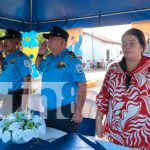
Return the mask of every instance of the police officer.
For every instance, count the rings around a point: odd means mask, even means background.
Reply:
[[[69,133],[74,132],[78,132],[79,124],[82,120],[82,109],[85,101],[86,95],[86,82],[85,75],[83,70],[81,61],[76,57],[74,53],[66,49],[68,37],[69,37],[68,33],[60,27],[54,26],[49,34],[43,34],[43,37],[48,40],[41,44],[36,60],[36,66],[38,70],[42,72],[43,76],[42,77],[42,90],[41,92],[42,96],[42,100],[44,107],[48,110],[46,122],[47,126],[59,129]],[[45,59],[43,57],[47,50],[49,47],[52,53]]]
[[[3,109],[4,115],[7,113],[11,113],[11,111],[16,111],[22,104],[22,108],[25,109],[27,108],[27,96],[29,93],[29,87],[31,79],[31,63],[29,59],[24,53],[19,50],[21,43],[22,38],[22,34],[18,31],[10,29],[7,29],[6,32],[5,36],[1,37],[0,36],[1,45],[0,47],[3,47],[3,51],[1,53],[5,53],[5,59],[2,54],[1,55],[1,60],[2,64],[1,66],[0,83],[0,87],[1,101],[3,98]],[[14,105],[9,105],[12,104]]]

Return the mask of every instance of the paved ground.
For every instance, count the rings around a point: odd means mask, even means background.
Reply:
[[[86,77],[87,80],[91,80],[96,81],[96,86],[95,87],[87,88],[94,91],[99,92],[100,89],[103,82],[106,71],[107,70],[99,70],[97,71],[93,71],[85,72],[86,76]]]

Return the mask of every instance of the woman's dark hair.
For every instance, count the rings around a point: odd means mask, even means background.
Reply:
[[[122,37],[128,34],[133,35],[136,37],[137,37],[138,40],[140,44],[143,48],[144,51],[146,48],[146,42],[144,34],[141,30],[134,28],[130,28],[132,29],[127,30],[123,35]]]

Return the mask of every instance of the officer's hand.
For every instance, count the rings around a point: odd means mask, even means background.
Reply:
[[[38,53],[42,55],[44,55],[47,51],[47,41],[44,41],[44,42],[40,44]]]
[[[76,112],[72,115],[74,116],[72,117],[71,121],[74,121],[76,123],[80,123],[81,122],[83,118],[82,117],[82,112]]]

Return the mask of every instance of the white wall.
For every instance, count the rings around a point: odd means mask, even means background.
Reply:
[[[121,49],[120,45],[118,44],[113,44],[104,42],[101,40],[97,38],[93,37],[93,40],[91,35],[85,33],[83,36],[83,42],[81,46],[82,52],[83,52],[82,59],[83,63],[87,62],[87,60],[91,60],[92,61],[94,59],[98,62],[102,60],[102,59],[106,59],[106,50],[109,49],[110,51],[110,59],[112,59],[118,57],[120,53]],[[92,39],[93,41],[93,47],[92,44]]]
[[[109,49],[110,51],[110,59],[113,59],[120,56],[120,51],[122,51],[121,48],[121,46],[117,44],[105,43],[105,50]]]

